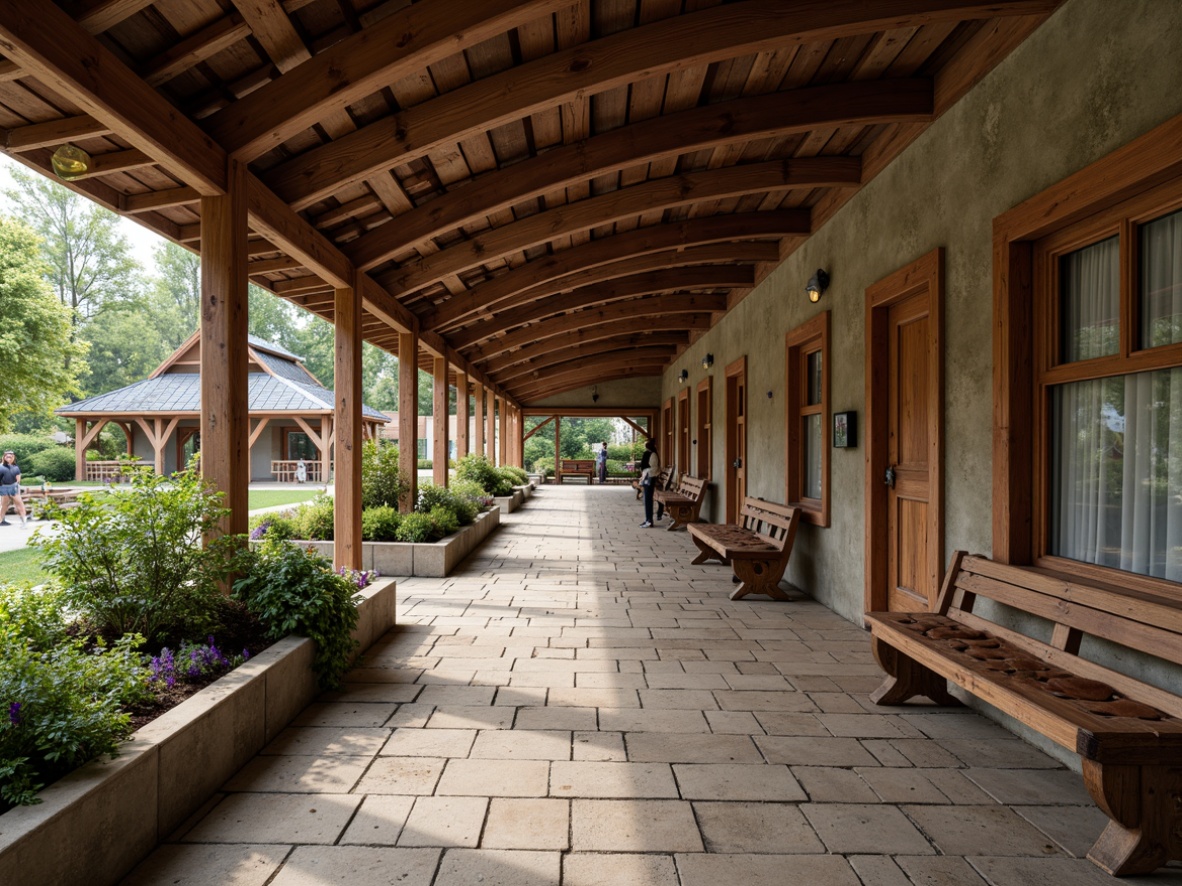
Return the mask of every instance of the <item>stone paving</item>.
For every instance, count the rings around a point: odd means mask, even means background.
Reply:
[[[131,874],[128,884],[491,886],[778,886],[789,883],[841,886],[1108,884],[1115,882],[1082,858],[1107,820],[1090,802],[1079,776],[988,720],[964,709],[876,708],[866,696],[882,679],[863,631],[805,597],[784,604],[757,597],[732,603],[730,570],[718,565],[689,566],[691,544],[685,533],[638,529],[642,509],[628,488],[544,487],[450,578],[399,581],[399,623],[351,672],[344,691],[324,696],[228,783],[220,795]],[[1123,882],[1180,884],[1182,867]]]

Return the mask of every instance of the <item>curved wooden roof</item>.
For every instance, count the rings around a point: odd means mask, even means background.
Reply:
[[[44,172],[55,145],[71,140],[96,158],[92,174],[71,186],[179,243],[195,248],[200,240],[200,196],[224,192],[228,159],[248,164],[251,280],[331,320],[334,288],[355,279],[365,301],[365,338],[396,354],[399,329],[420,332],[424,355],[444,355],[460,370],[519,404],[612,377],[656,375],[1054,10],[1054,0],[353,0],[0,0],[0,118],[6,152]]]

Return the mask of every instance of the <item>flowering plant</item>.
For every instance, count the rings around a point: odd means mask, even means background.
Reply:
[[[241,655],[227,656],[217,648],[213,636],[209,636],[205,644],[184,643],[176,653],[167,647],[163,648],[159,655],[151,658],[148,665],[149,673],[148,682],[155,687],[173,688],[177,682],[190,682],[226,673],[249,659],[249,650],[244,649]]]
[[[371,570],[353,570],[343,566],[337,570],[339,574],[355,584],[358,590],[364,589],[375,579],[380,577],[380,573],[377,569]]]

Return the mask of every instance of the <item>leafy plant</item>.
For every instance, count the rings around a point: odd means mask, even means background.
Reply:
[[[311,540],[334,540],[334,501],[332,497],[325,495],[321,495],[304,505],[297,511],[296,522],[299,537]]]
[[[525,485],[528,483],[528,476],[525,471],[514,466],[505,465],[497,469],[502,481],[508,481],[510,487]]]
[[[387,506],[368,508],[362,512],[362,538],[366,541],[394,541],[401,521],[401,516],[395,508]]]
[[[242,545],[241,537],[213,534],[228,511],[221,506],[221,494],[209,491],[196,473],[185,471],[166,478],[138,470],[132,472],[130,490],[116,495],[80,494],[76,507],[55,512],[60,528],[55,536],[37,532],[29,542],[45,550],[44,569],[61,579],[66,606],[118,636],[139,632],[153,644],[167,632],[204,634],[219,594],[217,583],[229,574],[234,552]]]
[[[243,602],[266,625],[270,636],[280,638],[294,632],[310,638],[317,644],[313,667],[321,687],[327,689],[336,687],[348,666],[350,655],[358,643],[350,635],[357,622],[355,583],[333,571],[330,561],[294,544],[267,539],[257,549],[243,552],[238,563],[244,576],[234,583],[234,596]]]
[[[510,494],[496,491],[502,485],[502,479],[496,467],[484,455],[470,454],[457,461],[456,476],[457,480],[470,480],[477,483],[490,495]]]
[[[427,513],[416,512],[403,516],[396,535],[398,541],[419,543],[429,541],[435,532],[435,524]]]
[[[362,508],[385,506],[397,507],[399,499],[407,490],[408,486],[399,469],[399,448],[395,445],[370,439],[364,442],[361,455],[362,473]]]
[[[454,495],[457,503],[476,508],[472,513],[473,521],[478,511],[490,508],[494,503],[493,498],[483,488],[479,483],[471,480],[457,480],[451,484],[450,489]],[[462,514],[457,510],[457,514],[461,517],[461,522],[471,522],[471,520],[464,521]]]
[[[257,515],[250,519],[250,540],[256,541],[266,538],[281,540],[298,538],[299,527],[292,511],[281,513],[269,513]]]
[[[167,647],[162,648],[159,654],[150,658],[148,682],[153,688],[171,688],[178,682],[192,682],[223,674],[235,668],[249,658],[249,652],[244,649],[242,654],[228,656],[218,649],[213,636],[209,636],[205,644],[184,643],[176,653]]]
[[[2,434],[0,438],[0,452],[12,450],[16,457],[16,461],[26,473],[33,471],[29,465],[30,457],[34,454],[56,446],[49,437],[38,434]]]
[[[27,463],[30,471],[44,475],[45,479],[54,482],[73,480],[75,476],[75,453],[73,449],[54,446],[35,453],[30,456]]]
[[[51,584],[36,588],[29,582],[17,584],[0,584],[0,636],[23,638],[33,649],[43,652],[67,640],[67,623],[63,613],[63,593],[59,586]]]
[[[441,538],[457,531],[461,525],[453,509],[446,505],[438,505],[427,512],[435,529],[434,536]]]

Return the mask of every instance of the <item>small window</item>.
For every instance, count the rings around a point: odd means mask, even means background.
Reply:
[[[1140,295],[1142,322],[1142,348],[1152,348],[1182,342],[1182,210],[1155,220],[1140,228],[1141,278]]]
[[[826,428],[829,422],[827,357],[829,329],[829,312],[825,312],[786,335],[787,447],[787,500],[803,508],[802,520],[823,526],[829,526],[829,449]]]
[[[1120,263],[1119,238],[1113,237],[1060,257],[1061,361],[1068,363],[1116,354],[1119,350],[1119,318],[1120,302],[1119,267]]]

